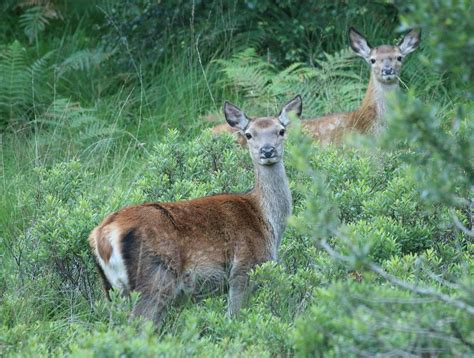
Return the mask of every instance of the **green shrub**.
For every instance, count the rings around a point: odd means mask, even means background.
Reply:
[[[194,140],[188,142],[175,130],[171,130],[162,143],[155,145],[151,153],[148,167],[142,178],[137,183],[142,192],[145,201],[173,201],[226,192],[243,192],[249,190],[253,184],[253,168],[247,152],[237,148],[233,138],[229,136],[215,137],[210,132],[206,132]]]
[[[111,305],[99,293],[98,280],[86,240],[90,231],[108,213],[128,204],[157,200],[164,201],[179,200],[226,191],[237,192],[250,189],[253,179],[251,163],[247,151],[239,148],[231,136],[213,137],[209,131],[191,140],[173,130],[158,144],[148,151],[126,180],[116,177],[102,177],[95,168],[77,160],[36,169],[32,181],[38,185],[28,187],[21,202],[33,211],[26,231],[16,239],[23,258],[19,266],[19,277],[3,275],[7,288],[0,306],[1,323],[6,331],[2,336],[9,351],[27,354],[35,349],[45,354],[102,355],[134,355],[205,354],[226,355],[233,349],[237,354],[285,355],[327,352],[333,355],[383,352],[414,347],[413,352],[438,350],[447,354],[463,354],[467,349],[462,340],[470,341],[468,319],[456,308],[410,292],[405,292],[382,283],[379,277],[363,269],[374,260],[390,274],[405,281],[460,295],[456,300],[469,301],[469,289],[454,291],[436,281],[437,277],[470,287],[469,273],[473,269],[467,243],[459,250],[455,243],[463,243],[463,235],[454,230],[445,205],[438,203],[432,207],[423,202],[417,183],[403,162],[405,152],[386,153],[348,148],[321,148],[311,143],[292,129],[286,155],[287,170],[295,200],[294,214],[281,246],[278,263],[267,263],[255,269],[250,282],[255,289],[239,317],[231,321],[225,318],[226,296],[186,300],[172,308],[158,336],[147,323],[129,320],[130,304],[116,297]],[[356,251],[352,261],[334,261],[329,254],[313,245],[325,237],[336,250],[349,257]],[[456,324],[435,326],[444,313]],[[423,332],[437,328],[442,339]],[[403,331],[411,323],[420,333]],[[387,321],[395,321],[396,333],[390,331]],[[58,329],[65,322],[73,322],[65,332]],[[378,302],[392,301],[387,308]],[[23,330],[25,322],[29,322],[29,330]],[[67,336],[67,344],[58,343]]]
[[[471,350],[469,343],[472,339],[472,320],[458,311],[436,302],[428,298],[414,297],[409,293],[389,287],[383,287],[371,284],[341,283],[326,289],[318,289],[315,293],[315,302],[306,315],[297,321],[293,337],[297,356],[340,356],[381,355],[418,355],[429,354],[443,356],[459,356],[468,355]]]
[[[213,55],[216,48],[220,48],[224,55],[249,44],[258,49],[260,54],[266,54],[273,64],[286,65],[295,62],[311,63],[315,58],[320,58],[322,52],[333,52],[340,49],[340,43],[346,41],[347,28],[351,25],[385,36],[392,31],[397,10],[393,5],[363,1],[343,4],[327,1],[316,4],[305,2],[244,1],[235,3],[231,1],[200,1],[193,3],[181,2],[178,8],[175,3],[163,2],[159,3],[149,0],[129,1],[113,5],[107,12],[107,32],[103,39],[105,43],[125,43],[131,56],[118,59],[122,65],[133,67],[133,59],[140,58],[146,63],[167,56],[169,51],[192,46],[198,41],[205,61]],[[333,23],[333,16],[338,13],[338,27]],[[143,57],[143,53],[148,54],[149,59]],[[192,36],[188,37],[190,25]]]
[[[449,82],[454,89],[459,88],[458,94],[464,97],[467,93],[466,99],[471,101],[474,94],[472,83],[473,71],[469,60],[474,54],[474,44],[469,40],[474,30],[474,25],[470,18],[473,8],[472,1],[464,0],[454,2],[447,0],[417,0],[412,2],[407,6],[405,2],[396,0],[394,4],[400,9],[400,18],[403,28],[415,26],[421,26],[426,36],[426,46],[431,56],[423,56],[422,61],[426,64],[436,67],[440,73],[448,73]]]

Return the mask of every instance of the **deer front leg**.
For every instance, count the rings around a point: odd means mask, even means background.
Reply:
[[[239,311],[245,298],[248,284],[248,274],[249,268],[238,265],[234,265],[231,270],[230,274],[229,283],[228,306],[228,317],[232,317],[236,315]]]

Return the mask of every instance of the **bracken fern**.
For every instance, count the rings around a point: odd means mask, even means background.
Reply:
[[[77,71],[79,70],[88,72],[90,70],[94,67],[98,67],[101,63],[109,59],[113,52],[108,52],[103,49],[99,47],[98,48],[81,50],[75,52],[68,57],[61,63],[57,67],[58,71],[58,75],[61,76],[69,71]]]
[[[337,110],[349,110],[347,103],[352,107],[356,106],[362,96],[366,86],[360,75],[355,69],[350,51],[346,50],[338,52],[333,55],[325,54],[325,60],[316,61],[316,66],[314,67],[298,63],[293,64],[281,71],[256,53],[255,49],[248,49],[227,60],[217,60],[229,82],[258,108],[267,108],[268,112],[272,112],[275,106],[284,99],[296,94],[301,94],[305,100],[305,112],[307,116],[326,113]]]
[[[3,51],[0,55],[0,125],[3,126],[7,124],[10,119],[14,118],[20,114],[31,104],[30,75],[26,61],[26,51],[17,40]]]
[[[38,110],[37,106],[44,101],[41,100],[48,97],[49,92],[46,85],[46,77],[50,69],[49,62],[53,52],[48,52],[30,65],[27,60],[28,56],[26,50],[18,41],[14,41],[11,45],[7,46],[0,54],[0,127],[4,127],[11,122],[18,122],[32,117],[32,114]]]

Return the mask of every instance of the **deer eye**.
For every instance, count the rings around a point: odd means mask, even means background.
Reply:
[[[400,56],[398,56],[397,59],[400,63],[402,61],[402,57]]]
[[[245,133],[245,136],[248,140],[252,138],[252,135],[249,133]]]
[[[284,136],[285,132],[286,132],[285,129],[281,129],[279,132],[280,137],[281,136]]]
[[[376,61],[376,60],[372,58],[371,60],[370,58],[370,61],[373,65]]]

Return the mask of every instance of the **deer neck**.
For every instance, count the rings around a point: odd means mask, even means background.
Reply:
[[[356,121],[355,126],[364,131],[372,131],[376,132],[385,127],[386,123],[385,117],[386,109],[386,103],[389,92],[390,93],[399,89],[399,81],[389,84],[383,83],[377,80],[373,74],[371,73],[368,87],[365,96],[359,109],[353,113]]]
[[[281,241],[287,222],[288,217],[291,215],[292,207],[292,198],[290,189],[283,162],[281,161],[269,166],[264,166],[255,164],[256,181],[255,186],[251,194],[255,197],[266,222],[270,229],[270,252],[275,260],[277,257],[277,251]]]

